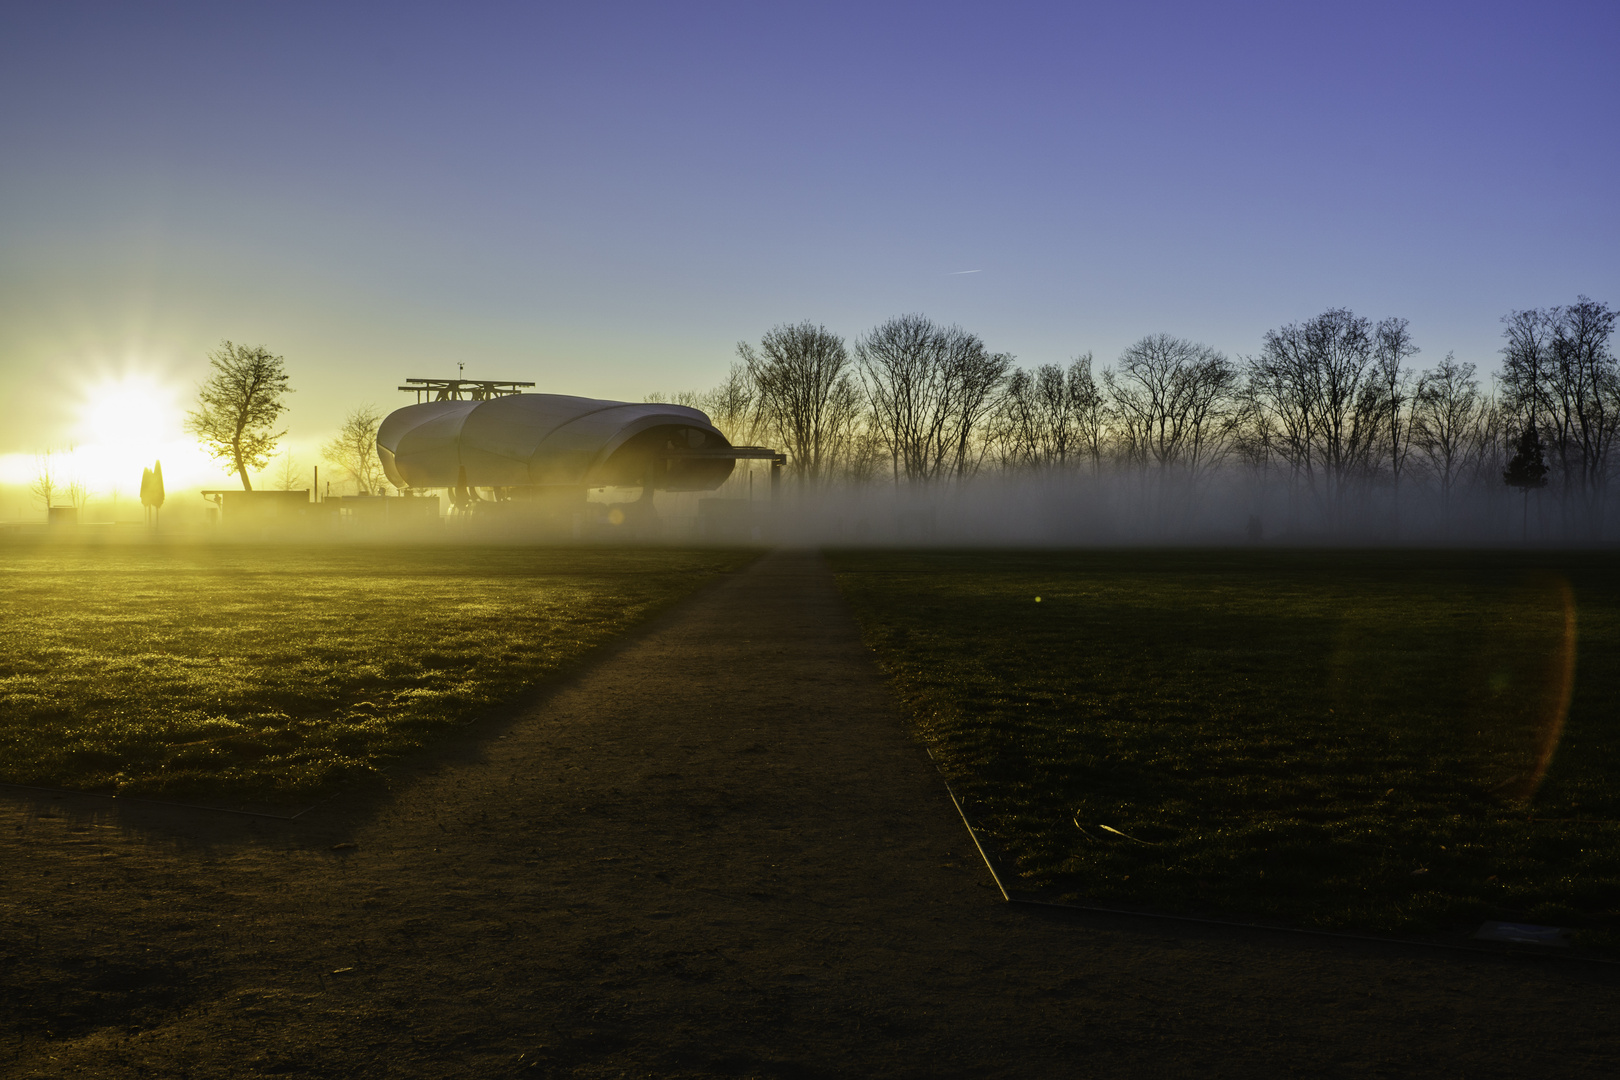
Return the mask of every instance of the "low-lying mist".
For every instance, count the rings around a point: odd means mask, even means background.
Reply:
[[[756,496],[749,519],[765,528],[760,537],[785,545],[963,546],[1298,545],[1383,546],[1387,545],[1474,546],[1591,544],[1605,541],[1607,534],[1545,492],[1521,493],[1504,485],[1459,488],[1444,496],[1416,483],[1399,490],[1352,491],[1328,498],[1285,476],[1232,468],[1192,480],[1104,468],[1098,471],[1058,471],[988,474],[934,487],[846,483],[806,489],[786,480],[773,503]],[[657,496],[662,529],[674,538],[687,515],[705,516],[692,496]]]

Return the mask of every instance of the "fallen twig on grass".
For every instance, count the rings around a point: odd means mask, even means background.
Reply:
[[[1162,846],[1162,842],[1150,842],[1129,835],[1109,825],[1098,823],[1094,827],[1133,842],[1147,846]],[[1076,814],[1073,820],[1075,827],[1089,840],[1099,843],[1098,838],[1091,835],[1081,823]]]

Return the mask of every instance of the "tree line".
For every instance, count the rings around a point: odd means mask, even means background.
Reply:
[[[807,488],[843,483],[927,489],[985,476],[1128,480],[1146,502],[1190,513],[1201,505],[1262,490],[1289,528],[1341,530],[1375,520],[1399,534],[1404,508],[1421,507],[1428,523],[1450,528],[1458,507],[1500,515],[1515,498],[1527,534],[1533,497],[1542,526],[1565,538],[1590,539],[1602,536],[1620,428],[1620,366],[1610,345],[1618,312],[1583,295],[1570,305],[1512,311],[1502,319],[1501,371],[1489,379],[1450,353],[1430,368],[1412,364],[1419,351],[1405,318],[1372,320],[1341,308],[1265,332],[1256,354],[1234,358],[1201,343],[1163,333],[1142,337],[1099,371],[1092,355],[1026,369],[967,330],[912,314],[891,319],[850,341],[812,321],[776,326],[755,343],[743,342],[725,379],[710,391],[648,396],[702,408],[736,444],[766,444],[788,452],[790,472]],[[186,427],[247,488],[268,465],[284,432],[275,430],[291,388],[282,356],[226,341],[215,352]],[[381,410],[364,405],[351,411],[321,454],[361,493],[381,492],[386,484],[374,448]],[[303,479],[289,454],[273,480],[290,489]],[[58,482],[43,464],[38,492],[48,503]]]
[[[1429,521],[1448,528],[1462,503],[1474,514],[1521,500],[1527,523],[1532,492],[1560,536],[1585,539],[1601,536],[1620,426],[1620,367],[1610,345],[1617,311],[1583,296],[1571,305],[1513,311],[1504,317],[1501,373],[1490,379],[1450,353],[1428,368],[1411,362],[1420,353],[1405,318],[1368,319],[1342,307],[1267,332],[1254,355],[1232,358],[1207,345],[1162,333],[1135,341],[1100,372],[1089,352],[1065,364],[1023,368],[971,332],[912,314],[890,319],[850,342],[812,321],[774,327],[756,343],[742,342],[725,381],[710,391],[648,396],[702,408],[735,443],[767,443],[789,453],[789,469],[805,486],[880,482],[906,487],[939,485],[987,475],[1107,476],[1133,481],[1147,498],[1179,507],[1230,495],[1237,480],[1277,493],[1294,529],[1344,529],[1376,519],[1399,532],[1403,507],[1422,507]]]

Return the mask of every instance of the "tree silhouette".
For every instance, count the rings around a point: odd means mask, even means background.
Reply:
[[[238,346],[227,340],[209,356],[213,374],[199,387],[198,408],[187,415],[186,430],[198,436],[208,453],[228,464],[228,470],[237,474],[245,490],[252,491],[248,471],[263,469],[283,432],[271,431],[276,420],[287,408],[280,398],[290,391],[283,358],[271,354],[262,346]]]
[[[140,491],[140,500],[144,508],[150,512],[148,516],[155,525],[165,498],[165,492],[161,466],[161,461],[156,461],[154,469],[143,469]]]
[[[354,409],[347,415],[337,436],[321,446],[321,454],[325,460],[335,465],[353,481],[360,495],[380,494],[386,480],[376,448],[376,437],[383,415],[375,405],[363,405]]]
[[[765,334],[758,348],[741,341],[736,348],[752,387],[756,424],[788,451],[792,467],[801,482],[815,483],[829,478],[848,451],[861,410],[860,395],[852,376],[849,354],[842,338],[819,325],[808,322],[777,326]]]
[[[963,479],[977,468],[984,445],[984,428],[995,410],[1013,360],[1009,354],[989,352],[981,338],[956,326],[944,327],[921,315],[911,314],[888,320],[855,342],[856,365],[871,413],[870,423],[890,455],[895,481],[924,484],[952,477]]]
[[[1530,490],[1545,487],[1547,483],[1547,469],[1541,442],[1536,426],[1533,422],[1526,426],[1515,445],[1515,451],[1502,475],[1505,484],[1521,489],[1524,498],[1523,519],[1523,530],[1524,542],[1528,541],[1528,497]]]
[[[53,457],[53,451],[48,449],[36,454],[34,475],[30,479],[29,490],[43,502],[48,516],[57,494],[61,487],[61,483]]]

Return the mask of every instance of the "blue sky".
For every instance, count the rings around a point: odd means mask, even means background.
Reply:
[[[1029,366],[1092,350],[1101,366],[1137,336],[1167,330],[1242,355],[1269,329],[1338,306],[1410,319],[1427,364],[1448,352],[1492,368],[1502,313],[1586,295],[1619,304],[1620,4],[907,4],[7,5],[0,20],[0,454],[28,453],[64,439],[88,384],[123,370],[147,373],[186,396],[220,338],[264,344],[286,356],[298,392],[289,421],[296,439],[319,439],[355,403],[403,404],[401,377],[450,373],[536,380],[540,389],[621,398],[718,382],[738,340],[807,317],[853,337],[887,316],[915,311],[969,328]]]

